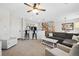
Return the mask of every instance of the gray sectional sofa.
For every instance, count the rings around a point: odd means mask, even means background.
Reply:
[[[46,36],[48,38],[54,39],[58,40],[58,43],[65,45],[69,47],[72,47],[74,43],[78,43],[76,42],[78,41],[72,40],[73,35],[74,35],[78,36],[79,34],[79,33],[70,33],[58,32],[52,32],[52,36],[49,36],[49,32]]]

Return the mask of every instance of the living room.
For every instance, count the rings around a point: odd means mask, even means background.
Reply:
[[[79,56],[79,54],[78,47],[79,49],[77,42],[78,44],[79,38],[79,6],[78,8],[79,4],[79,3],[29,3],[31,4],[27,3],[0,3],[0,55],[3,56]],[[30,28],[29,35],[29,39],[26,38],[25,35],[26,26],[32,27],[35,26],[37,27],[37,33],[35,34],[37,37],[38,38],[34,37],[33,41],[32,38],[32,31]],[[33,12],[28,11],[33,8],[34,10],[34,8],[40,11],[38,13],[37,10],[35,14],[35,11]],[[34,5],[40,6],[42,7],[38,7],[43,9],[39,9]]]

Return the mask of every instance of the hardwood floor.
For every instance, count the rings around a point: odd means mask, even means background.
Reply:
[[[44,56],[45,54],[45,46],[41,44],[41,41],[39,40],[18,40],[18,41],[17,45],[16,45],[12,47],[7,50],[3,50],[2,53],[3,56]]]

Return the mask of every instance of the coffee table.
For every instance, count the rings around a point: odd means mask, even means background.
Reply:
[[[59,40],[47,38],[43,38],[42,41],[43,44],[53,48],[54,47],[56,47],[56,45],[58,41]]]

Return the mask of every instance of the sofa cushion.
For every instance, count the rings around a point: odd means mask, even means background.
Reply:
[[[58,40],[57,44],[58,43],[62,43],[64,39],[59,37],[47,37],[49,38]]]
[[[65,39],[72,39],[73,35],[73,34],[66,33]]]
[[[77,41],[68,39],[66,39],[61,43],[67,46],[72,47],[74,43],[77,43]]]
[[[57,49],[58,48],[68,53],[70,52],[71,48],[71,47],[66,46],[62,44],[58,43],[57,45]]]
[[[53,33],[53,36],[56,37],[65,38],[66,34],[64,33]]]

